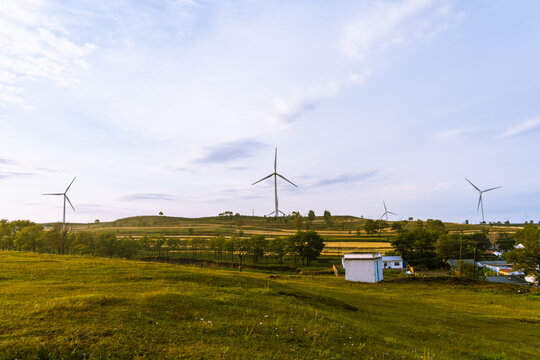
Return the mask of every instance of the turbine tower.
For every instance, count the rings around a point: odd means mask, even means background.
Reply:
[[[383,203],[385,211],[381,216],[380,218],[386,217],[386,221],[388,221],[388,214],[396,215],[398,215],[394,213],[387,210],[387,208],[385,203],[383,200]]]
[[[485,223],[484,217],[483,200],[483,193],[500,188],[502,187],[500,186],[496,187],[487,189],[485,190],[481,190],[476,186],[469,180],[466,177],[465,179],[478,191],[479,195],[479,199],[478,201],[477,212],[481,207],[482,219],[482,223]]]
[[[268,215],[270,215],[274,214],[276,219],[277,218],[279,213],[280,213],[285,216],[285,213],[284,213],[278,209],[278,205],[277,184],[277,178],[278,176],[284,180],[297,187],[297,185],[293,183],[277,172],[277,148],[276,146],[275,153],[274,172],[267,176],[253,183],[252,185],[254,185],[273,176],[274,178],[274,183],[275,205],[275,210]]]
[[[64,196],[63,209],[63,224],[65,224],[66,214],[66,200],[70,205],[74,211],[76,211],[75,210],[72,204],[67,195],[67,193],[74,181],[75,181],[76,177],[74,177],[72,181],[68,186],[65,191],[66,192],[60,193],[52,193],[43,194],[41,195],[45,195]]]

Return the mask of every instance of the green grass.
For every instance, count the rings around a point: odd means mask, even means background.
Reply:
[[[448,279],[409,280],[393,274],[394,279],[378,284],[349,283],[332,276],[277,275],[120,260],[7,252],[0,252],[0,359],[174,359],[178,358],[195,359],[470,359],[535,359],[540,347],[540,298],[538,290],[505,286],[461,284]]]

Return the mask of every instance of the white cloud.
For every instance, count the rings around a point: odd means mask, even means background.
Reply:
[[[282,125],[292,123],[307,112],[315,110],[320,103],[326,99],[336,96],[346,85],[361,85],[365,83],[369,75],[368,73],[364,74],[355,74],[350,74],[343,80],[339,80],[329,81],[322,84],[318,84],[306,87],[298,87],[287,96],[277,96],[272,99],[272,106],[270,111],[262,116],[271,122],[277,125]]]
[[[94,49],[94,45],[86,43],[81,45],[67,38],[69,34],[59,21],[46,15],[47,5],[44,1],[34,0],[8,0],[3,2],[0,11],[0,46],[2,50],[0,54],[0,104],[4,105],[22,102],[23,87],[21,82],[25,80],[46,79],[51,80],[60,85],[65,85],[77,80],[77,74],[80,69],[86,67],[85,56]]]
[[[515,126],[509,128],[505,131],[496,137],[495,139],[503,139],[513,137],[530,131],[537,130],[540,126],[540,119],[531,119],[533,120],[528,120],[521,123]]]
[[[358,59],[363,59],[371,53],[378,50],[382,50],[394,44],[405,44],[414,40],[432,37],[439,31],[447,26],[450,21],[459,17],[453,10],[451,2],[435,0],[407,0],[399,2],[376,2],[366,9],[359,18],[347,24],[344,29],[341,41],[341,50],[346,57]]]
[[[460,129],[445,130],[440,132],[436,134],[436,138],[440,140],[455,140],[455,139],[470,135],[473,135],[486,132],[487,130],[483,128],[458,128]]]

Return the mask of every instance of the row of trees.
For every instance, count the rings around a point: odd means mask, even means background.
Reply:
[[[528,275],[533,275],[540,280],[540,229],[534,224],[527,224],[521,229],[512,234],[507,232],[491,233],[485,228],[480,232],[466,234],[460,233],[449,234],[441,220],[430,220],[424,221],[419,220],[414,223],[401,222],[398,227],[398,235],[391,243],[397,253],[401,255],[413,267],[435,268],[440,266],[443,259],[471,259],[478,260],[482,253],[489,248],[496,248],[504,251],[503,258],[508,262],[513,264],[515,270],[522,271]],[[521,247],[515,247],[516,243],[520,243]]]
[[[320,254],[324,247],[324,239],[314,231],[299,231],[294,235],[286,237],[280,237],[273,239],[268,239],[263,235],[253,235],[249,237],[239,237],[233,236],[226,238],[220,235],[210,238],[195,237],[190,239],[168,238],[161,236],[143,236],[140,240],[140,245],[147,256],[155,257],[166,256],[200,257],[209,254],[220,260],[230,259],[232,261],[238,260],[242,264],[248,257],[256,264],[263,258],[267,262],[271,258],[282,264],[285,256],[289,255],[294,259],[295,265],[299,260],[304,265],[310,265]]]
[[[144,236],[137,240],[130,238],[125,239],[116,237],[115,233],[111,232],[96,233],[83,231],[79,232],[71,232],[70,226],[59,223],[54,224],[50,230],[45,230],[43,226],[29,221],[14,221],[0,220],[0,250],[32,251],[40,253],[73,254],[111,257],[133,258],[142,253],[150,257],[170,256],[174,254],[179,254],[188,257],[198,257],[202,255],[211,254],[217,259],[222,259],[226,256],[230,256],[231,262],[237,259],[242,263],[248,257],[257,264],[261,259],[275,258],[281,265],[285,256],[289,255],[294,259],[295,265],[299,260],[304,265],[310,265],[320,254],[324,247],[324,239],[314,231],[300,231],[292,236],[269,239],[262,235],[253,235],[249,237],[230,237],[218,236],[210,238],[195,237],[190,239],[166,238],[160,235],[152,236]]]
[[[50,230],[45,230],[43,226],[26,220],[19,220],[10,222],[4,219],[0,221],[0,250],[6,250],[29,251],[40,253],[69,254],[91,255],[96,256],[113,257],[132,258],[136,256],[140,248],[138,241],[131,239],[118,239],[114,233],[108,232],[97,234],[89,232],[71,232],[70,226],[60,223],[54,224]]]
[[[480,255],[486,250],[495,246],[502,250],[512,250],[516,242],[516,236],[505,232],[490,234],[487,229],[483,229],[482,231],[468,234],[458,233],[449,234],[443,222],[439,220],[430,220],[425,221],[419,220],[415,222],[410,222],[406,221],[393,223],[393,228],[398,234],[391,242],[397,253],[401,255],[412,266],[418,266],[428,268],[434,268],[439,267],[444,259],[463,259],[470,258],[478,260]]]

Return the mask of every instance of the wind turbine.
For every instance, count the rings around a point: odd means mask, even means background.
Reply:
[[[278,176],[284,180],[297,187],[297,185],[293,183],[277,172],[277,148],[276,146],[275,153],[274,172],[267,176],[253,183],[252,185],[254,185],[273,176],[274,178],[274,182],[275,204],[275,210],[268,215],[270,215],[274,214],[277,219],[279,213],[283,214],[281,215],[286,215],[286,214],[279,210],[278,207],[277,185],[277,178]]]
[[[479,199],[477,208],[477,212],[481,207],[482,217],[482,223],[485,223],[484,218],[483,199],[483,193],[500,188],[502,187],[500,186],[496,187],[487,189],[485,190],[481,190],[476,186],[469,180],[466,178],[465,178],[479,193]]]
[[[394,213],[387,210],[387,208],[385,203],[383,200],[383,203],[385,211],[381,216],[380,218],[386,217],[386,221],[388,221],[388,214],[396,215],[398,215]]]
[[[65,191],[66,192],[60,193],[53,193],[41,194],[44,195],[49,195],[62,196],[64,197],[63,208],[63,224],[65,224],[66,212],[66,200],[70,205],[74,211],[76,211],[75,210],[72,204],[67,195],[67,193],[74,181],[75,181],[76,177],[74,177],[72,181],[68,186]]]

